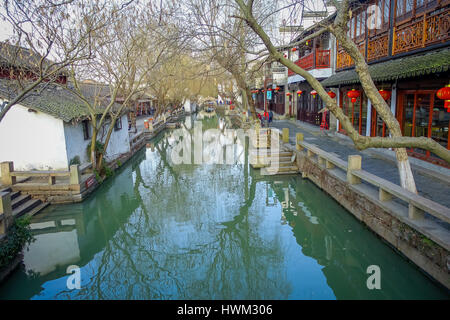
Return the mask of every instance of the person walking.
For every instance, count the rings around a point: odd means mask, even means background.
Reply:
[[[269,126],[270,124],[273,120],[273,113],[271,109],[269,112],[269,117],[268,122],[269,120]]]

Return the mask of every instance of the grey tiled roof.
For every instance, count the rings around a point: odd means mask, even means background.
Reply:
[[[81,120],[87,118],[90,114],[84,102],[73,93],[56,84],[50,83],[46,83],[39,85],[37,89],[27,95],[19,104],[34,110],[43,112],[66,122],[74,120]],[[17,94],[17,82],[6,79],[0,79],[0,97],[6,100],[9,100]],[[94,98],[88,92],[84,92],[85,97]],[[119,104],[115,104],[114,108],[118,108]],[[97,113],[101,114],[101,107]],[[109,101],[106,97],[105,104]]]

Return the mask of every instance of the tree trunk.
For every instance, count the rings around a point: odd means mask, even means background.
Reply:
[[[100,170],[102,166],[104,157],[104,155],[106,152],[112,133],[112,132],[114,129],[115,124],[117,120],[117,117],[113,117],[111,120],[111,123],[108,129],[107,135],[104,144],[104,149],[102,154],[100,155],[98,163],[98,168],[96,169]]]
[[[417,190],[412,171],[406,150],[405,148],[399,148],[395,149],[397,161],[397,165],[399,172],[400,179],[400,183],[403,188],[417,194]]]
[[[96,157],[96,153],[95,146],[96,148],[97,131],[96,127],[93,126],[93,129],[91,141],[91,146],[90,151],[92,167],[95,168],[97,168],[96,163],[97,165]]]

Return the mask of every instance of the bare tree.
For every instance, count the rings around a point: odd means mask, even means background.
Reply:
[[[72,92],[80,98],[89,112],[92,128],[90,154],[93,167],[100,171],[103,166],[103,161],[116,121],[130,105],[133,98],[138,94],[146,91],[148,87],[147,81],[149,73],[158,66],[166,50],[164,43],[165,39],[161,39],[155,31],[157,17],[138,4],[131,4],[119,11],[112,5],[110,14],[114,16],[108,28],[98,31],[92,40],[91,49],[94,55],[92,59],[85,61],[76,61],[70,64],[70,81],[64,88]],[[97,158],[96,147],[100,128],[108,124],[108,128],[103,145],[103,150]],[[93,79],[90,84],[83,83],[82,79]],[[120,97],[120,104],[116,103]]]
[[[292,46],[300,46],[322,33],[329,31],[336,37],[340,44],[355,62],[355,68],[367,97],[371,100],[372,104],[389,129],[391,137],[369,137],[360,135],[354,128],[351,121],[343,112],[334,99],[328,96],[326,91],[319,81],[308,72],[298,66],[284,56],[273,43],[271,39],[256,18],[253,13],[257,1],[234,0],[240,13],[235,18],[245,21],[262,40],[272,59],[281,63],[297,74],[303,77],[318,93],[330,111],[334,114],[355,144],[357,149],[362,150],[369,148],[395,148],[398,168],[402,187],[413,192],[417,192],[406,150],[405,148],[421,148],[434,153],[450,163],[450,152],[432,139],[421,137],[403,137],[398,122],[387,104],[381,96],[372,79],[366,61],[354,42],[347,35],[348,28],[347,23],[351,14],[350,0],[344,0],[339,2],[333,1],[337,9],[337,15],[334,21],[324,25],[319,31],[292,44]],[[306,1],[294,1],[297,5]]]
[[[3,70],[7,69],[10,73],[9,77],[13,80],[15,94],[11,96],[7,103],[0,112],[0,122],[13,105],[21,102],[31,91],[42,89],[41,84],[55,82],[64,83],[67,76],[67,66],[77,62],[92,58],[92,39],[96,33],[109,25],[113,16],[104,14],[111,5],[109,1],[105,0],[95,1],[80,0],[76,1],[70,0],[57,3],[50,0],[36,0],[24,2],[17,0],[4,0],[2,4],[1,18],[11,26],[13,33],[7,41],[1,45],[1,62]],[[121,11],[124,5],[120,5],[115,8],[115,12]]]

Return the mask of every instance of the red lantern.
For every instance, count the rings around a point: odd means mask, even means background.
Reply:
[[[296,92],[299,97],[300,97],[303,92],[300,90],[299,90]]]
[[[351,91],[347,92],[347,95],[350,99],[351,97],[351,102],[354,103],[358,100],[357,99],[360,95],[360,91],[353,89]]]
[[[297,50],[297,48],[295,46],[293,49],[292,47],[292,52],[298,51]]]
[[[316,98],[317,93],[318,94],[316,90],[311,91],[310,94],[314,97],[312,98]]]
[[[385,101],[389,100],[391,96],[391,91],[382,89],[380,90],[379,91],[379,92],[382,97]]]
[[[279,89],[281,88],[277,86],[275,89],[277,91],[281,90]]]
[[[286,95],[287,96],[289,97],[291,94],[290,92],[287,92]]]
[[[337,96],[336,95],[334,92],[330,91],[329,93],[328,91],[328,95],[333,99]]]
[[[438,90],[436,94],[439,99],[444,100],[445,100],[444,106],[447,110],[447,112],[450,112],[450,84]]]
[[[272,88],[269,88],[268,91],[272,91]]]

